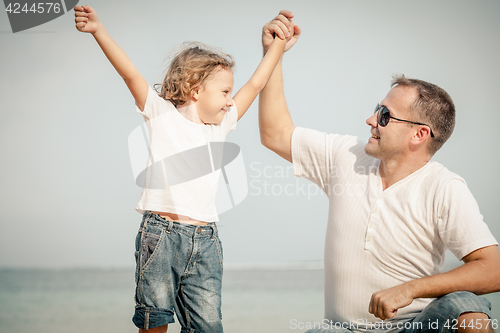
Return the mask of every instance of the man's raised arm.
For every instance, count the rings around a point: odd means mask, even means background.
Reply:
[[[281,58],[267,84],[260,94],[259,101],[259,124],[261,140],[263,145],[292,163],[291,146],[291,137],[295,126],[294,126],[287,107],[283,89],[282,68]],[[274,32],[287,28],[293,36],[285,47],[285,51],[291,48],[297,40],[301,31],[299,27],[295,25],[292,19],[293,15],[290,11],[282,10],[278,16],[263,27],[262,42],[265,54],[272,42]]]

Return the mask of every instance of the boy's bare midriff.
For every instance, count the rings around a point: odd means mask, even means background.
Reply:
[[[209,223],[207,222],[201,221],[193,219],[187,216],[170,213],[165,212],[151,211],[151,212],[156,214],[164,218],[164,219],[178,222],[183,223],[197,225],[206,225]]]

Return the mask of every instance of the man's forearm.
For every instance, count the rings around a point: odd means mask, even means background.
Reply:
[[[263,145],[272,150],[287,160],[291,161],[290,143],[291,135],[294,127],[292,119],[288,111],[283,89],[282,66],[282,60],[280,59],[267,84],[260,94],[259,103],[259,125],[261,137],[261,141]]]
[[[276,120],[286,107],[286,103],[283,90],[282,69],[282,57],[278,62],[272,74],[264,88],[260,93],[259,102],[259,125],[261,136],[261,140],[264,141],[267,137],[271,137],[276,134],[275,131],[279,124],[277,124]]]
[[[469,291],[479,295],[500,291],[500,256],[493,254],[499,250],[495,246],[479,249],[478,251],[487,251],[493,253],[491,257],[468,261],[464,264],[448,272],[408,282],[408,287],[411,291],[414,298],[432,298],[441,296],[456,291]]]

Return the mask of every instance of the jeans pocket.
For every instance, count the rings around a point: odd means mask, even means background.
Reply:
[[[141,270],[145,269],[149,264],[153,257],[156,249],[157,249],[161,235],[158,235],[153,233],[143,232],[141,237],[140,262],[140,266]]]

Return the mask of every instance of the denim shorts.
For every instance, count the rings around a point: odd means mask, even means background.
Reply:
[[[150,329],[174,322],[174,311],[182,328],[181,332],[189,333],[208,332],[223,332],[221,308],[221,293],[223,266],[223,257],[222,248],[215,222],[204,226],[193,225],[169,221],[151,212],[145,212],[136,239],[135,247],[136,271],[135,275],[136,285],[135,299],[136,303],[135,312],[132,320],[138,328]]]
[[[456,332],[456,328],[460,327],[462,323],[458,322],[458,318],[462,313],[473,312],[484,313],[491,319],[491,303],[487,299],[466,291],[460,291],[445,295],[435,299],[424,308],[416,317],[409,321],[402,322],[392,321],[390,330],[373,329],[373,332],[381,332],[385,331],[389,332],[412,333],[441,333]],[[309,330],[305,333],[340,333],[361,332],[353,328],[354,329],[341,328],[337,329],[333,328],[321,328]],[[484,329],[489,321],[483,321],[482,324]],[[470,324],[467,321],[465,325]],[[385,328],[388,327],[386,322]],[[476,322],[475,325],[480,325]],[[490,328],[492,323],[489,323]]]

